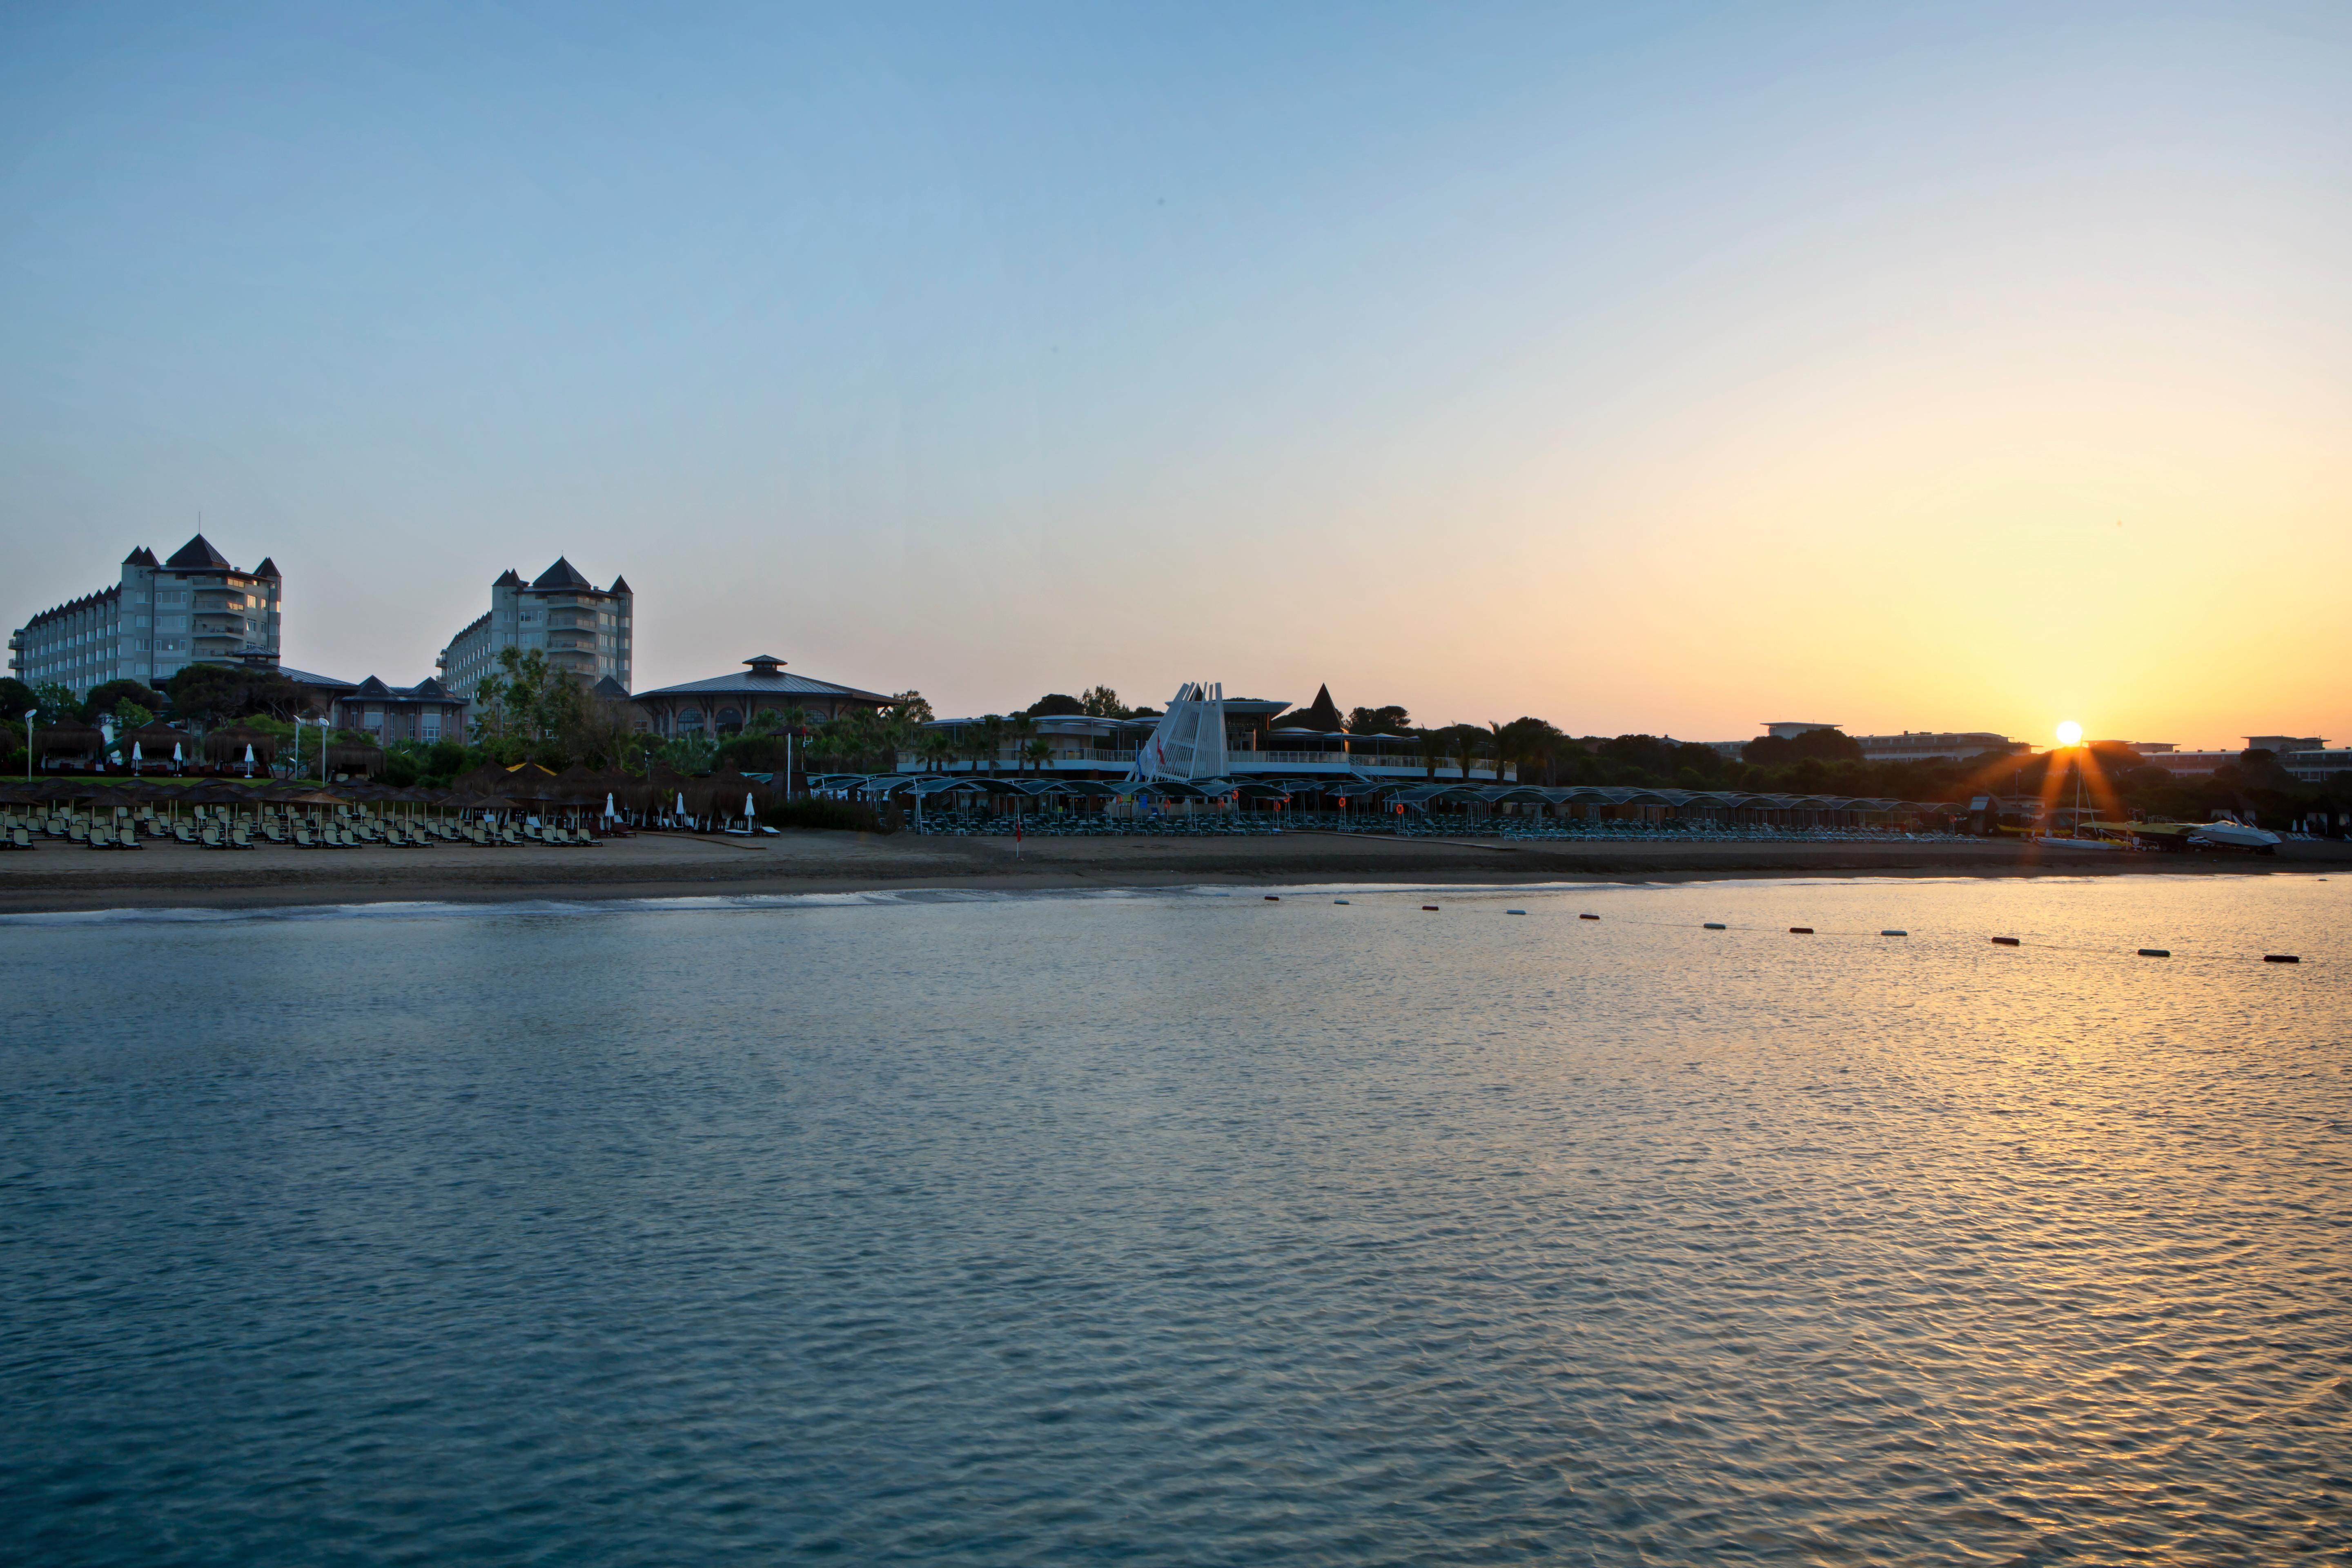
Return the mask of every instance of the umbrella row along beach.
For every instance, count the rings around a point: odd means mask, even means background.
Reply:
[[[47,779],[0,783],[0,845],[22,850],[47,837],[103,848],[136,848],[146,839],[165,839],[226,849],[281,842],[308,847],[378,844],[419,847],[440,844],[585,846],[635,831],[748,832],[773,797],[768,784],[734,772],[693,779],[661,769],[644,776],[573,767],[560,773],[527,763],[519,767],[482,766],[441,790],[370,783],[319,784],[295,781],[236,783],[225,780]]]

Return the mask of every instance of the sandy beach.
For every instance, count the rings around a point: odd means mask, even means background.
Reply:
[[[1016,851],[1012,840],[798,832],[754,840],[654,832],[587,848],[301,850],[279,846],[233,853],[156,842],[137,852],[100,852],[45,840],[36,851],[0,855],[0,913],[166,907],[245,908],[394,901],[488,901],[845,891],[899,887],[1045,888],[1346,882],[1426,884],[1677,880],[1779,876],[1958,876],[2288,873],[2352,868],[2352,845],[2290,842],[2274,857],[2130,854],[1991,843],[1636,843],[1533,845],[1295,833],[1276,837],[1030,839]]]

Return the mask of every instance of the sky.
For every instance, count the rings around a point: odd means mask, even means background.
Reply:
[[[1194,678],[1242,695],[1406,707],[1423,723],[1542,716],[1571,732],[1744,739],[1768,720],[1837,721],[1853,732],[1984,728],[2043,743],[2070,717],[2095,736],[2234,747],[2248,733],[2352,735],[2352,6],[2308,5],[0,5],[0,622],[111,583],[123,554],[205,532],[241,567],[270,555],[286,577],[286,663],[341,677],[418,680],[508,567],[533,576],[558,556],[636,591],[635,685],[705,678],[772,652],[798,672],[981,713],[1101,682],[1155,704]]]

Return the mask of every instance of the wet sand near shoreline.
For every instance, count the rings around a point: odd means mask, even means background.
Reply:
[[[1236,838],[1055,838],[1012,840],[798,832],[761,839],[654,833],[583,847],[307,850],[274,846],[234,853],[156,842],[137,852],[95,851],[47,839],[35,851],[0,854],[0,914],[134,908],[253,908],[402,901],[471,902],[843,892],[899,888],[1054,889],[1356,882],[1412,885],[1671,881],[1729,878],[2275,873],[2352,868],[2352,844],[2287,843],[2276,856],[2137,854],[1990,843],[1507,843],[1475,840],[1396,839],[1311,832]]]

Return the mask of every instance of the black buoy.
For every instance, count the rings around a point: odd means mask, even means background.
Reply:
[[[1580,913],[1579,919],[1584,921],[1598,921],[1601,917],[1595,914],[1586,913]]]
[[[1793,926],[1789,929],[1790,934],[1814,934],[1814,928],[1797,926]]]
[[[2299,963],[2300,960],[2298,955],[2280,954],[2265,954],[2263,962],[2276,963]]]
[[[1727,925],[1723,922],[1705,922],[1703,929],[1719,931],[1727,929]]]
[[[2015,947],[2020,945],[2020,938],[1995,936],[1990,939],[1994,944]]]
[[[2153,948],[2141,948],[2137,951],[2137,955],[2146,957],[2168,958],[2171,956],[2170,950]]]

